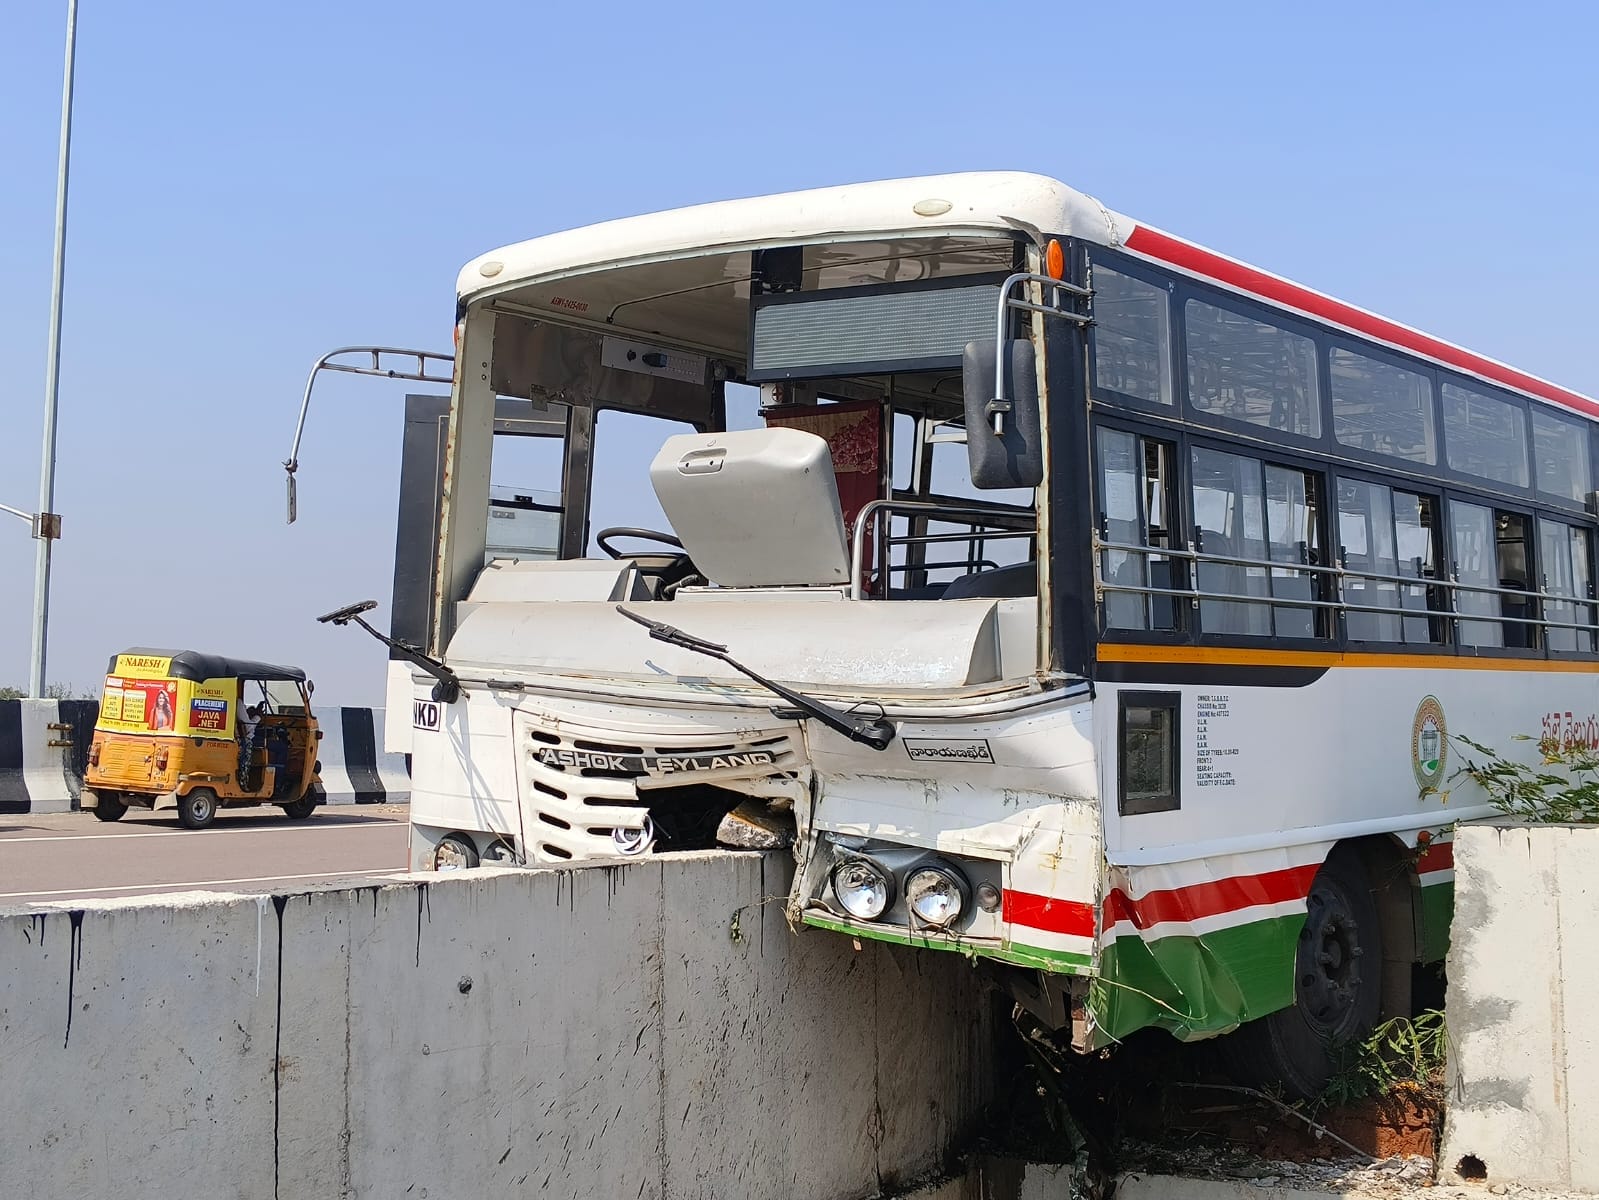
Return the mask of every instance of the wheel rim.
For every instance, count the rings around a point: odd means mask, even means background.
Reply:
[[[211,815],[214,807],[207,796],[197,793],[193,793],[188,797],[186,802],[192,819],[199,822],[206,821]]]
[[[1298,989],[1301,1010],[1322,1033],[1335,1035],[1355,1007],[1361,986],[1363,949],[1358,923],[1346,900],[1336,889],[1320,886],[1312,888],[1307,905],[1308,910],[1298,958]]]

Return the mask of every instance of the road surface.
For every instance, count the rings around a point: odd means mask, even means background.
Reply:
[[[213,827],[199,832],[181,829],[172,810],[157,814],[133,808],[117,823],[100,822],[89,812],[52,815],[0,815],[0,907],[14,907],[36,901],[68,901],[90,897],[124,897],[196,890],[260,893],[327,880],[357,879],[406,870],[407,809],[400,805],[320,807],[308,821],[290,822],[278,808],[222,809]]]

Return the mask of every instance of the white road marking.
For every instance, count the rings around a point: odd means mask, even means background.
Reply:
[[[402,823],[397,821],[370,821],[368,822],[330,825],[298,824],[265,828],[190,830],[175,828],[168,830],[133,833],[113,833],[89,835],[73,834],[35,836],[12,838],[0,836],[0,847],[13,844],[41,842],[61,842],[81,840],[123,840],[137,838],[182,836],[186,838],[194,838],[216,835],[235,836],[270,833],[275,834],[309,832],[337,829],[402,828]]]
[[[0,894],[0,900],[20,898],[42,898],[52,896],[78,896],[91,892],[125,892],[156,889],[175,890],[191,890],[251,883],[282,882],[313,879],[341,880],[346,878],[379,875],[401,875],[407,873],[404,867],[358,870],[340,872],[321,872],[297,875],[257,877],[221,880],[146,883],[103,887],[87,885],[78,888],[49,891],[26,891]]]

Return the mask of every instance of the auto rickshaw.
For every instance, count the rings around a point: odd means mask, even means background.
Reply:
[[[219,807],[275,804],[292,820],[306,820],[326,798],[318,773],[317,746],[321,735],[310,709],[311,684],[301,669],[196,652],[135,648],[111,657],[91,746],[80,806],[105,821],[116,821],[132,806],[158,811],[175,808],[181,825],[196,830],[211,825]],[[252,707],[259,714],[253,721],[246,711]]]

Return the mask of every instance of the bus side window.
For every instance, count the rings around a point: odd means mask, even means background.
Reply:
[[[1460,587],[1455,598],[1455,610],[1474,619],[1460,619],[1458,638],[1462,646],[1501,647],[1505,645],[1504,628],[1498,620],[1489,619],[1500,615],[1498,591],[1500,579],[1494,511],[1486,507],[1463,503],[1450,503],[1454,574]]]
[[[1173,547],[1174,454],[1172,445],[1116,430],[1101,429],[1098,434],[1100,522],[1105,541],[1154,548]],[[1131,550],[1102,550],[1100,568],[1105,589],[1104,620],[1105,628],[1176,630],[1178,605],[1171,592],[1182,588],[1173,558]]]
[[[1584,602],[1594,599],[1590,531],[1555,520],[1540,519],[1538,523],[1539,537],[1539,555],[1543,578],[1542,590],[1549,595],[1572,598],[1545,601],[1544,618],[1551,622],[1592,626],[1595,622],[1595,605]],[[1566,628],[1545,628],[1547,648],[1556,651],[1592,653],[1596,647],[1593,630]]]
[[[1435,500],[1366,481],[1342,479],[1338,483],[1340,555],[1346,571],[1344,593],[1346,630],[1350,641],[1420,643],[1442,643],[1445,619],[1426,615],[1445,606],[1438,588],[1397,582],[1394,577],[1436,580]]]
[[[1180,808],[1179,732],[1180,694],[1176,692],[1119,692],[1118,763],[1118,812],[1124,816],[1174,811]]]

